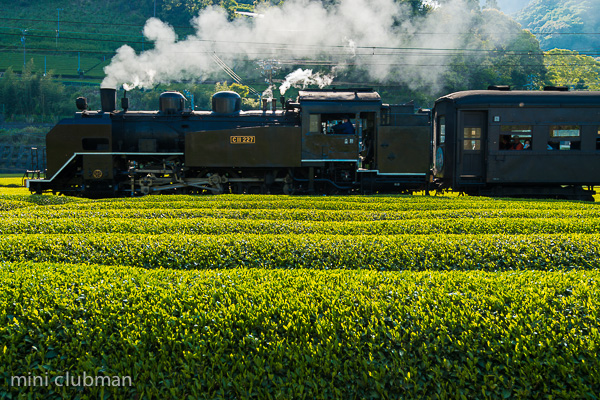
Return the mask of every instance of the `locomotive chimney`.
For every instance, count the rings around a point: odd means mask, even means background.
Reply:
[[[277,109],[277,101],[274,97],[272,100],[272,110],[274,113]]]
[[[121,100],[121,106],[124,111],[128,111],[127,110],[129,107],[129,100],[126,96],[126,91],[124,91],[124,96]]]
[[[100,88],[101,106],[101,111],[106,112],[111,112],[115,111],[116,107],[116,89],[110,88]]]
[[[262,100],[262,110],[265,111],[268,109],[268,99],[264,98]]]
[[[280,96],[280,101],[282,109],[286,110],[285,109],[285,98],[284,96]]]

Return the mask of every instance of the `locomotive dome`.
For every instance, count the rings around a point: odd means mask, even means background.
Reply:
[[[174,91],[169,91],[161,93],[159,100],[159,109],[161,113],[168,114],[174,114],[183,112],[186,99],[180,92]]]
[[[212,98],[212,112],[219,114],[233,114],[239,112],[241,109],[241,98],[239,94],[235,92],[231,91],[222,91],[214,94]]]

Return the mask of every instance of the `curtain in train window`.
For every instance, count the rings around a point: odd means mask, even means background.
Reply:
[[[580,132],[581,130],[580,126],[568,125],[556,125],[550,127],[550,139],[547,146],[547,150],[581,150]]]
[[[463,149],[466,151],[481,151],[481,135],[482,129],[479,127],[465,127],[464,132]]]

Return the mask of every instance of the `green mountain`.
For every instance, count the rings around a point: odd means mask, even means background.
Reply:
[[[527,5],[530,0],[480,0],[480,5],[483,7],[490,6],[494,5],[494,7],[507,14],[511,15],[516,13],[523,9]]]
[[[599,0],[533,0],[515,16],[516,20],[521,23],[523,27],[534,33],[538,39],[543,50],[548,50],[556,48],[575,50],[584,53],[597,56],[600,45],[600,4]]]

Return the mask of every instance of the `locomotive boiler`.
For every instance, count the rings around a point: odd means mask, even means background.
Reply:
[[[412,105],[384,105],[378,93],[370,89],[302,90],[295,101],[282,99],[279,106],[275,100],[263,100],[262,109],[242,112],[240,95],[233,92],[219,92],[212,97],[212,111],[195,111],[187,108],[182,93],[170,91],[161,94],[157,111],[129,111],[127,98],[122,98],[121,107],[117,110],[116,89],[101,89],[101,110],[89,111],[85,97],[77,99],[78,112],[71,118],[60,121],[46,136],[47,169],[45,179],[27,180],[28,188],[35,193],[49,192],[88,197],[134,196],[155,193],[341,193],[408,192],[425,188],[431,177],[431,145],[430,114],[427,110],[416,112]]]

